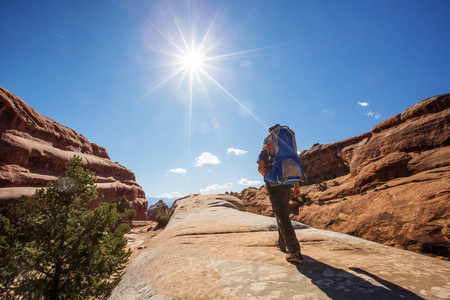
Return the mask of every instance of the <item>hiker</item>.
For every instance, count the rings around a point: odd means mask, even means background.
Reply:
[[[299,263],[303,260],[301,253],[300,246],[294,229],[289,218],[289,201],[291,197],[291,190],[294,185],[294,196],[300,196],[299,180],[305,181],[306,177],[303,172],[297,153],[294,133],[286,126],[281,126],[277,124],[268,129],[270,134],[265,138],[263,148],[258,157],[258,170],[264,177],[264,179],[278,227],[278,240],[274,243],[280,251],[287,252],[286,259],[288,262]]]

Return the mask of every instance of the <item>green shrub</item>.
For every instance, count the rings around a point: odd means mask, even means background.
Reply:
[[[373,190],[378,186],[376,185],[372,185],[368,187],[366,191],[367,192]]]
[[[317,190],[322,192],[326,190],[327,190],[328,187],[326,182],[324,181],[321,182],[317,184],[316,185]]]
[[[307,193],[303,193],[299,195],[299,197],[303,203],[303,204],[308,205],[312,204],[312,202],[308,194]]]
[[[32,196],[23,196],[0,211],[0,299],[88,299],[103,295],[118,283],[121,278],[111,279],[111,275],[123,269],[131,253],[125,250],[128,241],[124,236],[130,229],[130,221],[135,212],[130,210],[130,203],[124,198],[117,199],[110,203],[102,203],[94,210],[87,210],[88,205],[97,198],[96,177],[94,173],[81,167],[81,158],[75,156],[66,166],[66,178],[54,183],[49,183],[45,189],[40,189]]]
[[[158,224],[158,227],[161,228],[161,227],[164,228],[168,223],[170,219],[170,214],[166,212],[165,212],[161,209],[160,209],[157,214],[155,218],[155,220]]]

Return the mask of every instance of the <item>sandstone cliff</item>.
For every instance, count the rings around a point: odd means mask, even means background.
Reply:
[[[134,220],[146,220],[147,202],[143,189],[136,183],[134,174],[128,169],[110,160],[107,152],[104,148],[90,142],[83,136],[73,130],[58,123],[51,119],[41,115],[23,101],[0,86],[0,132],[1,136],[0,147],[0,204],[9,203],[21,195],[32,195],[37,188],[45,187],[48,182],[55,181],[64,176],[65,172],[65,164],[75,155],[80,156],[87,168],[95,172],[98,178],[97,185],[99,196],[96,203],[92,203],[91,207],[97,206],[100,200],[109,201],[120,196],[124,196],[131,202],[132,208],[138,212]]]
[[[343,141],[326,145],[315,144],[311,149],[304,151],[299,155],[309,180],[301,188],[303,194],[299,204],[290,203],[294,219],[317,228],[326,229],[350,234],[374,241],[414,251],[450,258],[450,93],[423,100],[400,114],[386,120],[374,127],[372,131]],[[249,188],[238,194],[249,211],[271,215],[270,204],[265,188],[259,189]]]
[[[278,251],[274,244],[278,233],[275,219],[245,212],[243,204],[237,197],[223,195],[193,195],[177,200],[173,206],[173,214],[167,228],[157,236],[146,241],[124,273],[122,280],[112,293],[109,300],[124,299],[136,300],[141,299],[339,299],[445,299],[450,297],[450,263],[415,253],[389,247],[344,234],[311,228],[293,221],[302,248],[304,262],[296,266],[285,261],[285,253]]]

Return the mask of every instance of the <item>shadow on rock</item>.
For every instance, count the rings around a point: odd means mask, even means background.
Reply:
[[[401,299],[425,299],[395,284],[385,280],[377,276],[358,268],[351,268],[349,269],[361,275],[356,275],[345,270],[336,268],[304,255],[304,260],[302,264],[297,265],[297,270],[302,274],[310,279],[312,283],[322,290],[331,299],[339,300],[358,299],[390,300]]]

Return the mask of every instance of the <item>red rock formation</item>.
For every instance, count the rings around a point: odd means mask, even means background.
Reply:
[[[370,133],[366,133],[340,142],[325,145],[315,144],[311,149],[303,151],[299,156],[301,160],[304,170],[308,177],[308,183],[313,182],[319,182],[326,179],[345,175],[349,173],[349,166],[347,162],[353,155],[354,148],[368,141],[371,135]]]
[[[240,199],[243,203],[247,212],[251,212],[268,216],[273,216],[273,213],[268,194],[266,187],[262,185],[262,187],[258,189],[253,187],[250,187],[245,189],[239,193],[232,193],[230,194]]]
[[[147,212],[147,216],[148,220],[153,221],[155,221],[156,216],[159,211],[161,211],[164,213],[170,213],[171,210],[170,209],[165,203],[163,200],[159,200],[158,202],[148,207]]]
[[[319,192],[308,192],[313,197],[323,205],[315,204],[301,207],[299,214],[293,219],[320,229],[327,229],[353,235],[388,245],[417,252],[437,255],[449,259],[450,255],[450,166],[425,171],[411,176],[397,178],[366,192],[340,198],[336,194],[340,187],[330,187],[326,192],[329,200],[323,201]],[[333,192],[335,196],[330,196]]]
[[[450,107],[450,95],[446,94],[423,100],[400,114],[390,118],[375,126],[371,132],[339,142],[326,145],[315,144],[312,148],[301,153],[300,158],[308,178],[307,184],[316,183],[320,181],[334,178],[350,173],[354,176],[358,175],[365,166],[384,157],[389,154],[396,152],[411,153],[417,153],[450,145],[450,120],[448,108]]]
[[[58,123],[51,119],[41,115],[19,98],[0,86],[0,132],[1,136],[0,147],[0,204],[9,203],[21,195],[31,195],[38,188],[45,187],[48,182],[55,181],[64,176],[66,163],[75,155],[80,156],[83,160],[83,164],[89,169],[95,172],[98,178],[97,185],[99,197],[95,202],[91,204],[91,208],[95,207],[100,200],[110,201],[115,198],[124,196],[131,202],[132,208],[138,212],[134,220],[146,220],[147,201],[143,190],[135,181],[135,176],[130,170],[110,160],[107,152],[104,148],[90,142],[83,136],[73,130]]]
[[[406,249],[450,258],[450,93],[423,100],[400,114],[386,120],[375,126],[371,132],[339,142],[326,145],[316,145],[299,155],[309,180],[301,188],[304,199],[311,199],[312,205],[306,202],[293,219],[321,229],[327,229],[355,235],[363,238]],[[250,211],[266,214],[269,202],[263,190],[246,189],[238,195]],[[317,184],[322,182],[322,189]]]

